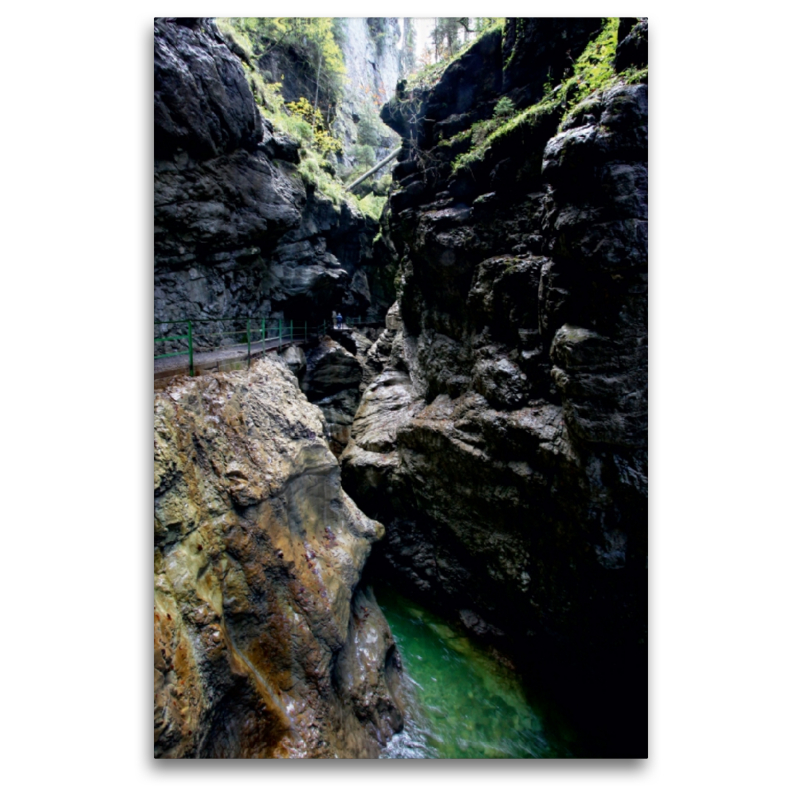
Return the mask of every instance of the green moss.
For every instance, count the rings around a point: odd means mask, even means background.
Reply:
[[[583,52],[575,62],[572,76],[562,84],[559,94],[566,101],[565,118],[571,110],[591,93],[607,88],[618,79],[614,67],[618,36],[619,18],[612,17],[605,19],[599,35],[589,42]]]
[[[338,179],[331,176],[325,168],[320,156],[316,152],[301,148],[301,161],[297,168],[299,174],[306,185],[312,186],[332,200],[335,208],[339,210],[343,201],[348,197],[354,200],[353,196],[346,192],[343,184]]]
[[[357,199],[358,205],[364,215],[370,217],[375,220],[379,220],[387,198],[378,196],[372,193],[368,193],[365,197]]]
[[[648,66],[640,69],[630,68],[620,73],[620,76],[625,83],[630,84],[645,83],[643,84],[648,84]]]
[[[559,107],[559,102],[552,99],[547,99],[520,112],[507,121],[501,118],[483,121],[473,125],[469,132],[472,138],[473,146],[469,151],[456,158],[453,163],[453,173],[469,168],[482,160],[493,145],[499,144],[510,135],[521,132],[521,128],[533,129],[546,117]]]
[[[561,111],[561,126],[570,117],[576,108],[592,94],[609,88],[618,83],[647,83],[648,69],[629,69],[619,74],[615,73],[614,64],[618,39],[619,17],[605,18],[599,34],[591,40],[574,64],[572,74],[556,87],[552,88],[552,81],[548,80],[544,87],[544,97],[540,102],[517,113],[508,120],[498,113],[495,118],[477,122],[468,130],[459,133],[440,144],[453,147],[469,139],[471,145],[469,151],[458,156],[453,162],[453,173],[471,168],[483,159],[492,147],[518,132],[520,126],[535,127],[547,116],[556,111]],[[500,105],[505,98],[501,98],[494,111],[506,112],[508,104]]]

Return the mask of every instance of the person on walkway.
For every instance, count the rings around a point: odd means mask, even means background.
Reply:
[[[339,311],[336,316],[337,327],[341,330],[343,323],[343,318],[341,313]]]

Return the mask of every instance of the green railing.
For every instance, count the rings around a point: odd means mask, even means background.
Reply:
[[[270,320],[266,318],[206,318],[178,320],[155,321],[154,327],[167,327],[166,335],[154,337],[154,360],[187,354],[189,362],[189,374],[194,377],[194,359],[196,354],[217,350],[224,347],[235,348],[247,346],[246,357],[249,366],[253,351],[258,352],[258,346],[262,345],[260,352],[266,351],[268,343],[276,343],[278,347],[296,341],[305,341],[316,336],[324,336],[331,327],[324,320],[321,325],[311,326],[306,322],[296,324],[291,320]],[[171,342],[186,342],[186,349],[168,351]],[[231,323],[221,326],[230,330],[209,329],[210,325],[219,327],[221,323]],[[175,334],[174,329],[187,331]],[[155,352],[160,349],[166,351],[161,353]]]

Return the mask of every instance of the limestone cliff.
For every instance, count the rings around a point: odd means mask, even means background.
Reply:
[[[356,588],[372,544],[384,534],[382,525],[367,518],[341,489],[339,468],[324,439],[322,414],[304,398],[294,377],[277,357],[269,356],[249,371],[176,381],[155,397],[155,751],[156,757],[373,757],[403,722],[394,694],[401,666],[390,631],[370,592]]]
[[[411,21],[394,18],[343,18],[338,21],[341,27],[341,43],[346,73],[342,102],[337,110],[334,128],[344,143],[344,150],[340,158],[341,167],[347,174],[357,169],[358,160],[355,151],[358,144],[366,144],[374,148],[376,161],[380,160],[399,144],[399,139],[395,133],[380,122],[378,115],[381,107],[391,96],[397,82],[402,76],[402,59],[398,44],[404,40],[406,26]],[[364,133],[371,117],[375,117],[373,127],[366,139]]]
[[[301,151],[298,142],[278,130],[257,106],[239,59],[229,48],[211,19],[156,19],[154,27],[155,65],[155,247],[155,319],[160,320],[236,317],[279,317],[320,322],[336,307],[363,314],[372,302],[367,273],[378,223],[362,214],[353,197],[345,195],[337,202],[300,172]]]
[[[572,699],[598,711],[593,724],[606,754],[630,755],[645,742],[645,681],[647,498],[647,127],[646,23],[622,25],[625,76],[613,73],[617,28],[599,19],[509,19],[504,30],[488,33],[450,66],[434,87],[403,87],[382,115],[405,139],[394,175],[400,185],[391,197],[391,239],[400,260],[400,296],[367,360],[383,368],[364,394],[343,459],[344,483],[361,507],[387,525],[388,534],[380,549],[386,574],[458,615],[466,626],[534,664],[561,647],[569,653],[558,662]],[[588,82],[607,69],[605,83],[586,95]],[[606,682],[608,695],[587,689],[594,681]],[[619,722],[603,728],[598,719],[616,714]]]

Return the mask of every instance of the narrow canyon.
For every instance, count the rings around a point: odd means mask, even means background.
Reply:
[[[154,729],[156,758],[394,758],[647,757],[648,20],[639,18],[439,18],[423,49],[423,29],[412,19],[160,18],[154,22],[154,308],[155,370]],[[201,353],[236,354],[207,367]]]

